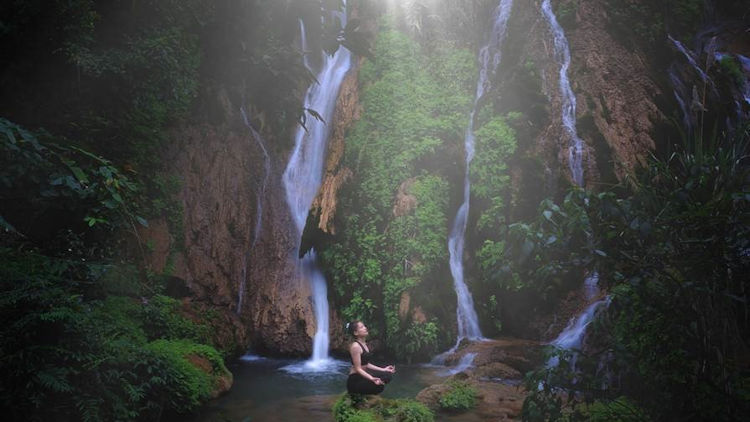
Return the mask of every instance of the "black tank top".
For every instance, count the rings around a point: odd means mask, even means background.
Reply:
[[[362,349],[361,360],[361,366],[365,366],[369,363],[370,357],[370,353],[360,342],[355,340],[356,343],[359,344]],[[354,364],[353,362],[353,358],[351,358],[352,360],[352,365]]]

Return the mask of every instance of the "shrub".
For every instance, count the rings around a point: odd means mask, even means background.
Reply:
[[[352,395],[345,393],[336,401],[333,407],[333,414],[335,422],[365,422],[376,421],[374,414],[368,411],[358,409],[357,407],[361,406],[365,399],[365,396],[357,395]]]
[[[419,402],[410,400],[401,401],[396,414],[396,420],[399,422],[432,422],[434,419],[434,415],[427,406]]]
[[[453,381],[449,383],[450,389],[440,397],[438,403],[442,409],[450,411],[465,411],[472,408],[476,405],[477,397],[477,390],[472,386],[466,382],[460,381]]]
[[[434,422],[434,414],[423,404],[413,400],[372,398],[369,402],[367,396],[346,394],[345,392],[336,402],[333,407],[334,421],[339,422],[372,422],[376,421],[393,422]]]
[[[227,374],[228,372],[219,353],[210,346],[195,343],[185,340],[157,340],[146,345],[146,349],[154,360],[152,362],[163,383],[159,391],[163,398],[167,400],[170,408],[181,413],[190,411],[210,397],[218,377]],[[210,373],[206,372],[205,368],[199,368],[191,359],[196,357],[205,359],[211,364]]]

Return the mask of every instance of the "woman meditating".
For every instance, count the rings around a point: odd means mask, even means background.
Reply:
[[[391,379],[391,374],[395,372],[395,367],[390,365],[383,368],[370,363],[371,354],[365,340],[368,335],[367,327],[360,321],[353,321],[347,324],[346,329],[355,339],[350,348],[352,367],[349,372],[347,383],[347,389],[350,394],[379,394],[384,390],[385,386]]]

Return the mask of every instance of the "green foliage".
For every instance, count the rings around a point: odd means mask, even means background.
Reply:
[[[412,321],[408,328],[402,330],[402,334],[395,339],[403,345],[399,349],[404,351],[409,356],[418,356],[423,354],[427,351],[436,350],[439,345],[439,326],[438,321],[434,320],[427,322],[422,322]]]
[[[189,333],[195,338],[199,328],[190,326],[190,322],[173,314],[159,329],[151,318],[155,315],[165,316],[168,312],[175,312],[172,301],[160,296],[140,299],[118,296],[99,298],[86,297],[102,273],[96,268],[98,264],[41,255],[32,250],[1,249],[0,254],[0,323],[0,352],[4,360],[0,373],[2,380],[0,401],[6,409],[12,409],[9,417],[13,420],[149,420],[164,412],[186,412],[207,398],[214,387],[215,377],[228,375],[220,356],[213,348],[177,336]],[[186,360],[191,355],[201,356],[211,363],[212,371],[209,375]],[[163,339],[148,343],[150,337]]]
[[[410,400],[406,400],[402,401],[399,401],[397,408],[393,413],[396,421],[403,422],[432,422],[434,419],[434,415],[427,406],[419,402]]]
[[[616,417],[626,420],[637,420],[642,413],[654,420],[739,420],[750,408],[747,392],[748,367],[745,359],[749,329],[747,320],[748,305],[745,276],[750,268],[747,252],[750,246],[750,188],[747,183],[749,172],[746,158],[750,137],[746,127],[733,136],[717,138],[709,142],[686,142],[685,147],[664,160],[654,160],[633,183],[636,187],[627,197],[617,197],[612,191],[586,196],[582,204],[589,218],[583,230],[591,233],[595,242],[590,253],[610,287],[611,305],[605,317],[592,327],[599,344],[587,355],[578,356],[575,363],[541,371],[528,385],[544,381],[551,385],[546,395],[534,394],[529,403],[529,413],[547,415],[580,406],[579,401],[597,400],[609,411],[621,410]],[[564,408],[560,405],[560,387],[577,392],[567,396],[573,401]],[[607,356],[608,376],[599,371],[602,356]],[[613,385],[606,380],[615,378],[620,381]]]
[[[135,228],[135,224],[147,225],[146,221],[128,207],[137,191],[136,185],[109,161],[88,151],[72,146],[66,147],[51,142],[43,143],[32,133],[4,118],[0,118],[0,187],[0,199],[8,206],[4,209],[5,217],[22,233],[35,231],[36,218],[49,213],[72,214],[79,224],[84,223],[88,226],[103,225],[110,229],[120,226]]]
[[[209,326],[196,324],[181,314],[181,304],[178,300],[162,295],[155,295],[143,304],[139,317],[143,321],[144,327],[149,339],[170,338],[179,338],[190,339],[196,341],[206,342],[209,337]]]
[[[454,411],[461,412],[471,409],[476,406],[477,398],[477,389],[466,382],[456,381],[455,380],[448,383],[449,387],[450,387],[448,391],[440,396],[438,402],[441,408],[448,411]]]
[[[373,422],[377,421],[388,422],[430,422],[434,421],[434,414],[423,404],[412,400],[394,399],[374,399],[371,403],[367,396],[344,394],[335,402],[333,409],[334,421],[339,422]]]
[[[400,314],[402,299],[423,289],[434,289],[434,284],[445,279],[441,269],[447,261],[446,248],[450,191],[446,176],[454,174],[453,166],[439,158],[460,145],[470,105],[475,70],[473,53],[447,45],[434,49],[430,55],[425,54],[418,44],[386,24],[375,42],[376,61],[365,61],[360,70],[361,94],[364,110],[362,117],[348,133],[344,163],[354,171],[355,179],[342,192],[339,199],[341,210],[336,226],[340,234],[320,252],[334,295],[345,319],[362,319],[370,322],[373,336],[384,335],[388,349],[407,359],[432,354],[444,339],[440,337],[434,321],[412,321],[410,312]]]
[[[510,178],[508,168],[509,162],[517,147],[515,131],[509,127],[504,118],[495,117],[475,131],[476,143],[476,155],[471,165],[472,193],[480,200],[476,205],[482,212],[477,222],[477,231],[495,233],[500,229],[505,229],[505,214],[507,199],[510,189]]]
[[[12,420],[152,420],[164,412],[183,412],[208,395],[201,392],[213,389],[213,380],[191,377],[176,368],[176,360],[145,346],[150,339],[185,339],[204,342],[206,330],[181,316],[178,301],[152,293],[153,286],[144,286],[137,272],[129,264],[116,265],[109,261],[116,241],[103,237],[121,229],[132,230],[136,224],[147,224],[128,207],[136,190],[132,182],[107,160],[80,148],[40,141],[37,136],[4,119],[0,119],[2,150],[0,176],[6,231],[0,241],[0,343],[2,357],[0,401]],[[160,395],[165,391],[175,391],[190,399],[183,403],[167,403]],[[195,352],[216,360],[216,353],[194,344]],[[201,394],[186,395],[199,390]],[[50,222],[49,214],[57,218]]]
[[[502,298],[502,291],[531,291],[541,304],[549,303],[559,298],[562,293],[575,286],[581,278],[584,270],[593,260],[594,255],[602,252],[597,249],[587,240],[590,232],[586,201],[582,192],[575,189],[567,195],[560,206],[549,200],[544,200],[539,207],[539,216],[531,222],[521,222],[509,224],[506,239],[500,241],[486,240],[478,252],[481,268],[487,279],[495,286],[490,290]]]
[[[157,366],[154,368],[163,380],[163,388],[159,388],[159,393],[168,403],[169,408],[174,409],[182,413],[188,412],[209,398],[213,390],[216,376],[226,376],[229,372],[224,365],[222,357],[216,350],[209,346],[184,340],[157,340],[146,345],[144,349],[152,354]],[[211,373],[206,372],[189,360],[196,357],[205,359],[211,364]]]

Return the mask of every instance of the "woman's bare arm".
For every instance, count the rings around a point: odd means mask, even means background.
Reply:
[[[361,364],[361,355],[363,351],[361,347],[356,342],[350,346],[350,353],[355,371],[365,378],[377,384],[381,383],[379,378],[374,377],[365,371]],[[368,368],[372,365],[368,363],[367,366]]]
[[[386,372],[395,372],[395,368],[393,365],[389,365],[385,367],[380,367],[370,363],[369,363],[365,366],[369,369],[371,369]]]

